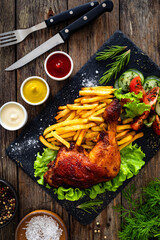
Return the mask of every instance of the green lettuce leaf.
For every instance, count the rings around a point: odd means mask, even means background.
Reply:
[[[139,100],[143,97],[143,93],[141,92],[138,94],[133,93],[135,92],[128,92],[124,94],[122,92],[122,88],[117,89],[114,93],[114,95],[117,99],[121,100],[122,99],[130,99],[128,100],[133,101],[137,103],[141,101]]]
[[[139,171],[145,163],[146,162],[142,160],[145,156],[145,155],[141,149],[137,144],[132,145],[132,143],[127,146],[120,151],[121,157],[121,163],[120,170],[117,176],[113,179],[105,183],[104,184],[106,189],[110,191],[115,191],[122,185],[124,181],[138,174]]]
[[[143,115],[142,114],[146,111],[150,111],[151,107],[150,105],[143,103],[131,102],[129,102],[125,104],[124,105],[126,113],[126,117],[133,118],[137,116]]]
[[[132,143],[120,151],[121,157],[121,163],[120,170],[117,176],[113,179],[107,182],[101,183],[95,185],[90,188],[82,190],[78,188],[66,188],[62,187],[56,188],[52,188],[54,192],[58,195],[58,199],[60,200],[64,200],[65,199],[70,201],[74,201],[78,200],[84,196],[84,195],[88,195],[91,199],[96,199],[97,195],[103,193],[107,190],[111,191],[115,191],[122,185],[125,180],[130,178],[138,174],[139,171],[145,163],[143,159],[145,156],[140,147],[139,148],[137,144],[132,145]],[[53,150],[46,148],[48,149],[44,149],[44,151],[41,156],[38,152],[34,165],[35,173],[35,177],[39,177],[38,183],[40,184],[44,184],[43,176],[44,174],[48,169],[47,165],[48,163],[56,158],[57,151],[53,151]],[[47,188],[50,188],[49,185],[46,185]]]
[[[148,105],[144,103],[140,103],[140,99],[143,97],[143,93],[141,92],[138,94],[133,93],[135,92],[129,92],[124,94],[122,93],[122,89],[119,89],[114,92],[115,97],[120,100],[124,99],[128,99],[131,101],[124,104],[125,112],[125,117],[134,118],[141,115],[146,111],[150,111],[151,108],[150,105]]]
[[[51,161],[52,161],[56,158],[57,152],[58,151],[54,151],[48,148],[42,150],[44,150],[44,151],[41,156],[40,153],[37,153],[37,156],[35,161],[34,162],[34,170],[35,168],[34,175],[35,177],[39,177],[39,179],[37,181],[39,184],[44,185],[44,180],[43,176],[44,174],[48,169],[47,164]],[[47,184],[47,188],[51,188],[48,186]]]

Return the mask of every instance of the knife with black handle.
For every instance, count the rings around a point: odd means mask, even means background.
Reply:
[[[75,21],[74,22],[63,29],[58,33],[45,42],[23,57],[6,69],[4,70],[9,71],[11,71],[21,67],[28,63],[39,56],[56,46],[62,43],[69,38],[70,34],[79,29],[83,27],[88,24],[99,16],[106,11],[111,12],[113,8],[113,4],[112,1],[108,0],[106,0],[91,10]]]
[[[112,1],[108,0],[106,0],[98,6],[93,9],[92,10],[88,12],[77,20],[59,32],[62,37],[64,41],[68,38],[69,38],[70,34],[72,34],[72,33],[86,25],[98,17],[103,13],[107,11],[107,12],[111,12],[113,8],[113,4]]]
[[[49,27],[54,26],[57,24],[70,19],[80,16],[89,11],[95,7],[99,4],[97,1],[93,1],[73,8],[56,15],[55,15],[44,21],[29,28],[24,29],[20,29],[8,32],[2,33],[0,35],[0,48],[12,45],[19,43],[25,39],[29,34],[35,31]]]
[[[53,26],[58,23],[60,23],[73,18],[76,17],[78,17],[84,14],[89,11],[95,7],[99,4],[97,1],[91,1],[93,2],[89,2],[85,4],[72,8],[59,14],[53,16],[46,20],[45,21],[47,27],[49,27]]]

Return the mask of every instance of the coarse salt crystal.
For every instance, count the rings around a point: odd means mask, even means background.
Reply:
[[[32,217],[30,221],[28,222],[27,223],[25,234],[27,240],[60,240],[63,230],[59,227],[59,225],[52,217],[43,215],[44,216],[38,216]]]

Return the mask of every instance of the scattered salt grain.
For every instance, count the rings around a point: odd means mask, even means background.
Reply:
[[[93,78],[84,78],[82,81],[82,86],[87,87],[97,86],[97,80]]]
[[[45,216],[36,216],[32,218],[31,219],[27,224],[25,235],[27,240],[60,240],[63,230],[59,227],[58,223],[51,217],[47,216],[43,215]]]

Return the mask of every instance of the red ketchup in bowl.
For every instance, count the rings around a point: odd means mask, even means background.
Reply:
[[[71,73],[73,68],[73,64],[71,59],[69,55],[63,52],[55,52],[51,54],[47,57],[45,64],[46,72],[51,78],[52,78],[56,80],[63,80],[67,78]]]

